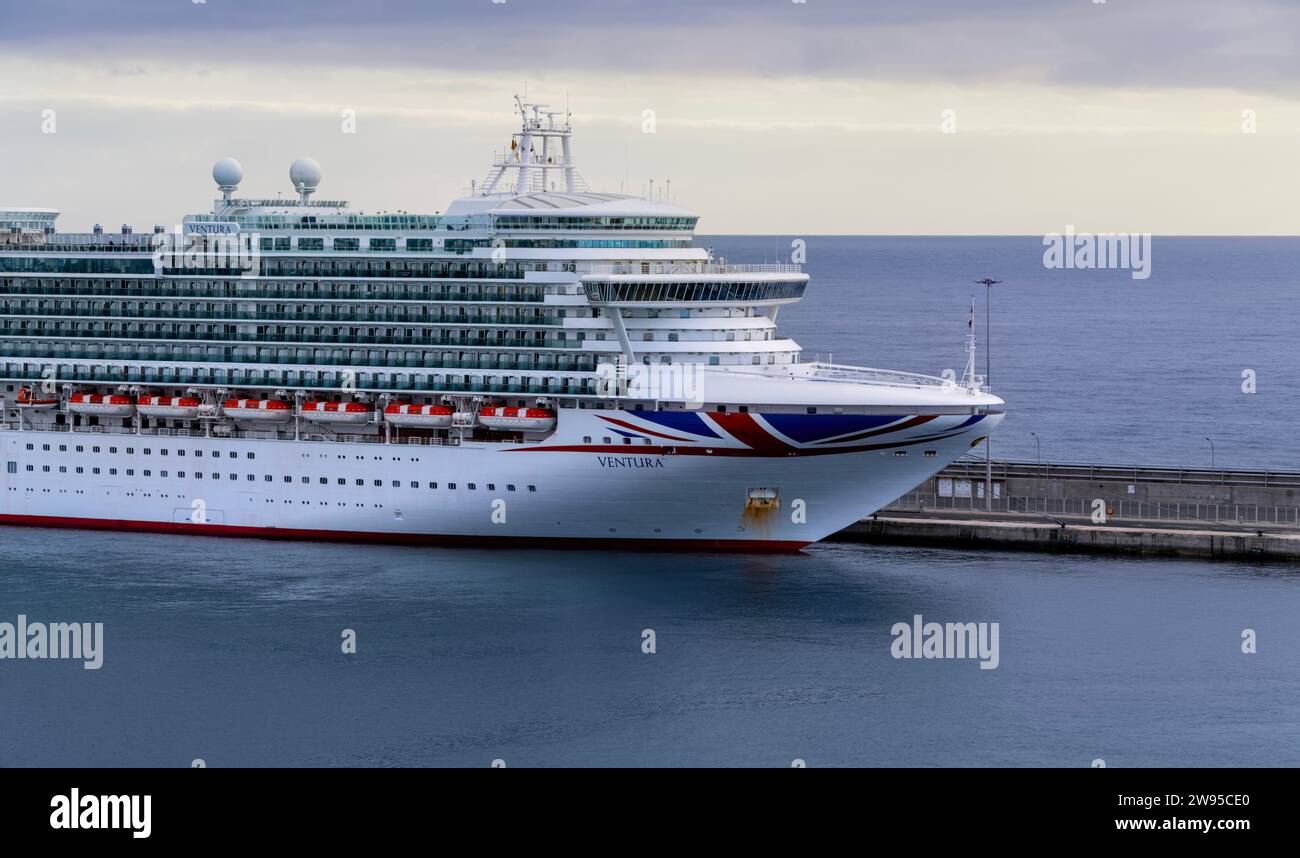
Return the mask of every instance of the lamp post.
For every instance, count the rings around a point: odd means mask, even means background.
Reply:
[[[1041,441],[1039,437],[1036,432],[1029,433],[1034,437],[1036,442],[1037,448],[1037,464],[1041,466]]]
[[[991,287],[1002,282],[987,277],[974,282],[978,285],[984,285],[986,289],[986,366],[985,385],[991,392]],[[986,456],[986,472],[985,489],[986,511],[992,511],[993,505],[991,454],[991,436],[986,436],[985,440]]]
[[[1215,448],[1214,443],[1211,438],[1206,437],[1205,440],[1210,443],[1211,455],[1211,470],[1215,470]]]

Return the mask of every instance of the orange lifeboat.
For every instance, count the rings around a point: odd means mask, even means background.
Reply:
[[[192,397],[140,396],[136,402],[137,411],[143,416],[159,418],[186,419],[192,419],[198,416],[202,404],[200,400]]]
[[[225,416],[238,420],[243,420],[273,422],[285,422],[292,416],[291,408],[288,402],[280,400],[252,399],[228,399],[223,402],[222,411]]]
[[[346,424],[364,424],[370,419],[370,410],[367,405],[356,402],[344,402],[312,401],[303,402],[301,412],[302,416],[314,422],[323,423]]]
[[[107,394],[78,393],[70,396],[67,407],[68,412],[90,416],[111,417],[129,417],[135,412],[135,404],[131,398],[125,395]]]
[[[395,426],[414,428],[451,428],[454,410],[448,406],[430,404],[420,405],[405,403],[392,403],[385,408],[384,419]]]
[[[555,413],[549,409],[535,408],[519,408],[488,406],[481,409],[478,414],[479,423],[487,428],[500,431],[512,431],[535,432],[549,431],[555,427],[557,420]]]
[[[21,387],[18,392],[16,405],[21,408],[33,410],[48,410],[57,406],[58,402],[57,398],[37,396],[31,387]]]

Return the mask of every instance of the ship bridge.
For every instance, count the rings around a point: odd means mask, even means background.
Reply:
[[[11,244],[30,244],[43,243],[56,233],[55,223],[60,213],[57,209],[26,207],[0,208],[0,243]]]

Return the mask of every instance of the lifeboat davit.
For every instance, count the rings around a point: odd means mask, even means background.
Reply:
[[[251,399],[229,399],[224,401],[222,411],[225,416],[238,420],[281,422],[287,421],[292,415],[291,407],[288,402],[281,400]]]
[[[450,407],[432,404],[422,405],[403,403],[392,403],[385,408],[384,416],[385,420],[395,426],[415,428],[449,428],[452,424],[454,411]]]
[[[57,398],[39,396],[29,387],[21,387],[18,392],[16,405],[22,408],[33,410],[48,410],[57,406],[58,402]]]
[[[557,420],[555,413],[549,409],[535,408],[518,408],[489,406],[481,409],[478,414],[478,422],[487,428],[500,431],[515,431],[534,432],[549,431],[555,427]]]
[[[184,419],[192,419],[198,416],[202,405],[199,399],[187,397],[151,396],[140,396],[136,403],[137,411],[143,416],[159,418]]]
[[[131,398],[125,395],[107,394],[78,393],[70,396],[67,407],[68,412],[92,416],[109,417],[129,417],[135,412],[135,404]]]
[[[370,408],[362,403],[350,402],[306,401],[302,405],[302,416],[314,422],[323,423],[346,424],[364,424],[370,419]]]

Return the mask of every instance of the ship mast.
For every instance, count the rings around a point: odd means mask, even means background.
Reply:
[[[552,176],[558,173],[563,183],[563,190],[568,193],[585,192],[588,188],[577,172],[573,156],[571,116],[570,111],[544,111],[547,105],[527,102],[515,95],[516,108],[521,120],[521,130],[512,135],[510,149],[495,160],[488,176],[476,192],[484,196],[500,193],[534,193],[552,190]]]
[[[976,375],[976,333],[974,328],[975,312],[975,303],[973,295],[971,301],[971,309],[968,321],[967,346],[967,360],[961,381],[962,387],[972,391],[978,390],[980,386],[980,380]]]

